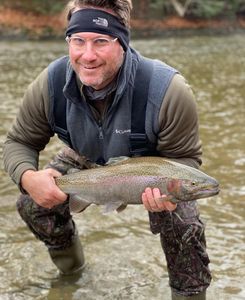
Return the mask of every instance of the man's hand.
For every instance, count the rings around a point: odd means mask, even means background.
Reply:
[[[152,189],[148,187],[145,190],[142,194],[142,201],[146,209],[147,210],[151,212],[159,212],[167,210],[168,211],[172,211],[176,209],[177,205],[172,203],[169,201],[167,196],[163,194],[164,195],[161,195],[160,190],[157,188]],[[163,200],[163,198],[166,198],[166,201]]]
[[[41,206],[49,209],[56,205],[63,203],[67,199],[67,195],[60,190],[55,183],[54,177],[58,177],[62,174],[53,169],[49,168],[44,170],[38,171],[28,170],[24,172],[21,178],[21,184],[22,188],[26,191],[37,204]]]

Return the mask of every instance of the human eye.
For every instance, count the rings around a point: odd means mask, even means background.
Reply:
[[[109,39],[105,38],[96,38],[95,40],[94,38],[94,42],[93,40],[95,46],[99,47],[103,47],[109,45],[109,41],[110,43]]]
[[[85,44],[85,40],[79,37],[78,37],[74,36],[76,37],[71,37],[71,41],[73,45],[78,46],[83,46]]]

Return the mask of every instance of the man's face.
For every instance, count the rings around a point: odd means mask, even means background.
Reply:
[[[123,62],[124,57],[124,53],[123,49],[118,40],[106,35],[90,32],[82,32],[71,35],[73,40],[69,42],[69,54],[71,63],[74,70],[79,77],[81,81],[84,85],[90,86],[97,90],[101,89],[108,85],[116,76]],[[103,39],[108,41],[103,44]]]

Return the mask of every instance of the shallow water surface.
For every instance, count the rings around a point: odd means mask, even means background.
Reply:
[[[163,60],[180,70],[190,83],[196,95],[200,120],[200,133],[204,149],[202,169],[220,181],[221,193],[217,196],[199,201],[202,218],[206,224],[206,234],[213,276],[213,280],[208,295],[208,299],[245,299],[244,283],[245,271],[244,223],[245,183],[244,173],[245,169],[245,135],[244,131],[245,121],[245,36],[241,34],[226,36],[172,38],[132,41],[133,46],[143,54]],[[86,257],[87,265],[81,278],[61,279],[50,261],[44,246],[32,236],[16,212],[15,203],[18,191],[1,168],[0,191],[1,197],[0,220],[0,299],[28,300],[37,299],[59,300],[64,299],[109,299],[140,299],[170,299],[167,271],[158,236],[153,236],[149,231],[148,216],[141,206],[128,207],[123,213],[103,215],[98,207],[90,207],[84,213],[75,216]],[[66,53],[67,49],[64,42],[2,42],[0,44],[0,119],[2,125],[0,129],[0,141],[1,145],[17,111],[23,94],[27,86],[32,80],[50,61]],[[41,165],[47,162],[62,146],[54,138],[51,143],[41,155]]]

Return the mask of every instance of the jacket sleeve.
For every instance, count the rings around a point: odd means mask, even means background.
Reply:
[[[48,121],[49,109],[48,84],[48,73],[46,68],[28,87],[17,115],[12,127],[8,133],[3,149],[3,158],[5,169],[9,174],[13,181],[18,185],[20,184],[20,179],[23,172],[29,169],[35,170],[38,169],[39,152],[44,149],[53,134]]]
[[[199,130],[197,109],[193,93],[183,76],[176,74],[173,78],[163,100],[159,115],[159,122],[160,130],[158,137],[157,150],[159,151],[160,155],[197,168],[202,164],[201,157],[202,152],[201,147],[201,143],[199,139]]]

